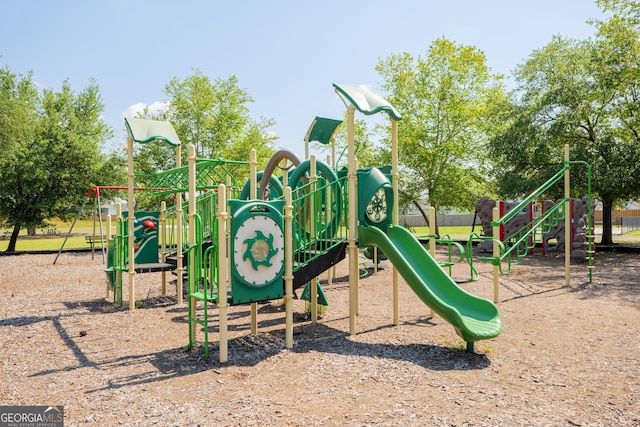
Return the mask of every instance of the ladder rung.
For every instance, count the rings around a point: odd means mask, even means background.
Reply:
[[[192,292],[194,293],[190,293],[189,296],[195,298],[199,300],[205,301],[215,301],[216,299],[217,298],[213,295],[209,295],[205,296],[206,295],[202,292]]]

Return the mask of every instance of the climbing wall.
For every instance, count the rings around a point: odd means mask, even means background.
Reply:
[[[481,221],[484,237],[493,237],[493,227],[491,226],[492,216],[492,211],[496,204],[496,200],[483,196],[476,204],[476,212]],[[504,225],[503,236],[500,237],[502,241],[508,241],[513,235],[516,232],[531,221],[531,215],[528,210],[521,212]],[[483,251],[491,251],[493,246],[492,241],[483,241],[478,244],[478,248]],[[516,202],[503,202],[503,210],[502,215],[507,214],[513,208],[519,204]]]
[[[587,238],[588,230],[588,200],[586,196],[579,199],[573,199],[571,203],[572,209],[572,231],[571,257],[575,259],[586,259],[588,242]],[[564,220],[560,220],[549,232],[544,234],[542,246],[543,254],[559,251],[564,251]],[[496,205],[496,200],[483,196],[476,204],[476,212],[481,221],[484,236],[493,236],[493,229],[491,225],[492,217],[492,210]],[[530,222],[530,212],[521,212],[505,225],[502,241],[507,241],[517,230]],[[557,203],[550,200],[543,200],[541,204],[543,213],[552,208]],[[492,241],[483,241],[478,244],[479,249],[487,252],[492,250]],[[503,215],[509,212],[518,203],[510,202],[505,202]]]
[[[586,196],[579,199],[572,199],[571,204],[571,224],[572,228],[571,233],[572,238],[571,249],[571,257],[575,259],[586,259],[588,242],[587,238],[588,228],[588,200]],[[559,221],[559,223],[543,236],[543,253],[547,253],[556,251],[563,252],[565,245],[565,221]],[[549,200],[543,200],[541,209],[545,212],[557,203]]]

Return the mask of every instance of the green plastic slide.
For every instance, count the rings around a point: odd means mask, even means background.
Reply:
[[[390,226],[386,232],[374,227],[362,227],[358,228],[359,236],[359,243],[361,247],[371,245],[378,246],[398,270],[408,284],[422,301],[453,326],[457,334],[467,342],[468,348],[472,349],[475,341],[494,338],[499,335],[502,329],[502,322],[496,305],[489,300],[468,293],[459,287],[438,264],[414,236],[407,230],[400,226]]]

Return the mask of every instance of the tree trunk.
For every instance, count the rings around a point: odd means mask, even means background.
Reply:
[[[612,219],[613,201],[604,199],[603,202],[602,230],[602,235],[601,244],[613,244],[612,233]]]
[[[416,206],[425,220],[426,224],[430,227],[430,222],[428,216],[421,206],[419,202],[417,200],[413,200],[414,205]]]
[[[435,235],[439,237],[439,233],[438,229],[437,218],[433,218],[433,221],[431,222],[427,214],[423,209],[420,204],[417,200],[413,200],[414,205],[416,206],[425,220],[427,225],[430,229],[430,233]]]
[[[36,227],[34,226],[29,226],[27,230],[27,235],[30,236],[35,236],[36,234]]]
[[[6,250],[6,252],[15,252],[16,245],[18,236],[20,231],[20,227],[19,225],[15,225],[10,238],[8,246]]]

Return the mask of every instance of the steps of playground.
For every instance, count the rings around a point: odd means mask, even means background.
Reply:
[[[136,273],[151,273],[156,272],[171,271],[176,269],[176,265],[171,263],[149,263],[145,264],[135,264],[134,269]]]

